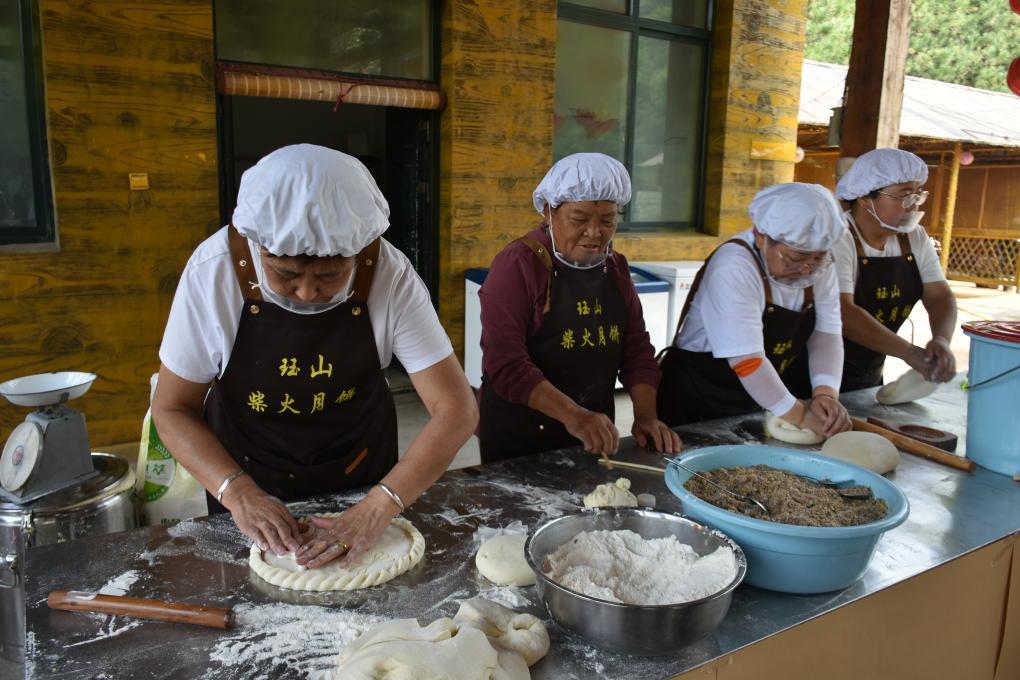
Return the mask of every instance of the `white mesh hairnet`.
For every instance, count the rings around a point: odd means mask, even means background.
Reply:
[[[846,228],[845,216],[830,190],[820,185],[793,182],[775,185],[760,191],[751,202],[748,211],[754,225],[759,231],[784,244],[803,251],[823,251],[831,249]]]
[[[281,148],[267,155],[243,174],[232,222],[241,234],[264,247],[273,255],[354,256],[388,228],[389,207],[371,175],[360,161],[339,151],[311,144],[300,144]]]
[[[631,197],[631,184],[629,175],[623,164],[613,158],[601,153],[577,153],[565,157],[553,165],[533,193],[533,203],[537,211],[542,214],[547,203],[554,209],[564,203],[573,202],[606,200],[615,202],[620,207],[629,202]]]
[[[837,184],[836,193],[840,199],[848,201],[867,195],[877,189],[906,182],[926,182],[928,175],[928,167],[921,158],[910,152],[893,148],[878,148],[861,155]]]

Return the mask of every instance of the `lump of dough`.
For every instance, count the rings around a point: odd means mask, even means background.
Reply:
[[[585,507],[638,507],[637,498],[629,491],[631,484],[630,480],[626,478],[620,478],[614,483],[607,483],[599,485],[590,493],[584,496],[583,503]]]
[[[821,442],[826,438],[810,430],[797,427],[768,411],[765,421],[765,434],[769,437],[788,443],[803,445],[813,445]]]
[[[536,617],[527,613],[517,613],[495,602],[479,597],[463,601],[453,620],[460,626],[460,630],[467,628],[475,628],[481,631],[497,646],[511,652],[519,654],[529,666],[533,665],[547,654],[550,644],[550,639],[544,623]]]
[[[522,657],[518,654],[497,649],[483,632],[473,627],[461,627],[449,618],[441,618],[424,627],[420,626],[414,618],[387,621],[372,627],[348,645],[341,653],[334,677],[351,680],[530,680],[530,672]]]
[[[882,436],[871,432],[848,431],[837,434],[827,440],[820,450],[822,454],[861,466],[880,474],[884,474],[895,469],[899,463],[901,457],[899,451],[889,440]]]
[[[880,388],[876,394],[876,400],[880,403],[887,405],[892,405],[911,402],[928,396],[938,389],[938,383],[925,380],[922,374],[914,369],[910,369],[896,380]]]
[[[527,586],[536,584],[536,576],[525,559],[524,545],[528,537],[524,534],[497,535],[487,540],[480,546],[475,559],[477,569],[487,580],[500,585]]]

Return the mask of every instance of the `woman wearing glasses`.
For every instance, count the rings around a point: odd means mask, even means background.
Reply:
[[[956,300],[946,280],[930,238],[918,225],[923,214],[920,210],[929,193],[921,189],[929,174],[924,160],[909,152],[891,148],[881,148],[862,154],[837,185],[837,196],[850,204],[847,214],[850,228],[834,249],[842,311],[845,357],[842,385],[845,391],[881,385],[885,356],[893,356],[901,359],[931,381],[946,382],[955,374],[955,360],[949,346],[957,320]],[[919,299],[928,313],[933,339],[924,347],[916,346],[896,334]]]
[[[668,349],[662,363],[663,376],[658,399],[659,418],[672,426],[766,409],[795,425],[828,437],[850,427],[848,414],[838,400],[843,357],[839,303],[831,249],[846,229],[840,209],[829,189],[813,184],[791,183],[775,185],[758,193],[748,208],[753,225],[717,248],[698,273],[683,309],[673,346]]]
[[[609,454],[616,452],[620,438],[614,423],[614,388],[618,376],[634,402],[633,434],[640,444],[668,454],[680,451],[680,438],[656,418],[656,392],[660,374],[643,320],[640,303],[625,258],[611,249],[620,208],[631,200],[631,182],[624,165],[604,154],[586,153],[567,156],[552,166],[533,194],[533,204],[544,220],[540,227],[507,245],[496,257],[480,292],[483,362],[479,435],[482,462],[489,462],[581,444],[590,452]]]

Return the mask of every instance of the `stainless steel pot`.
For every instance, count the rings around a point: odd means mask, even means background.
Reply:
[[[684,646],[708,635],[721,623],[729,608],[733,592],[745,576],[747,565],[742,549],[724,534],[678,515],[630,508],[593,508],[546,522],[531,533],[525,545],[525,557],[536,575],[538,593],[553,618],[567,630],[606,650],[637,655],[658,655],[674,653]],[[550,579],[544,569],[547,556],[579,533],[586,531],[629,529],[647,539],[675,536],[681,542],[689,545],[700,555],[706,555],[723,546],[731,547],[737,561],[737,575],[731,583],[714,595],[688,603],[646,606],[614,603],[586,596],[568,589]]]
[[[134,490],[134,474],[127,462],[115,455],[106,453],[92,453],[92,463],[99,474],[90,480],[24,505],[0,502],[0,656],[19,663],[23,661],[25,636],[24,557],[27,548],[132,529],[138,526],[138,508]]]

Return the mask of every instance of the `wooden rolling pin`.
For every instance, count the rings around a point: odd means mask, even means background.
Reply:
[[[56,590],[50,592],[47,599],[48,606],[53,609],[78,612],[93,612],[147,619],[189,624],[222,629],[232,628],[234,621],[232,608],[225,608],[101,594],[91,592]]]
[[[902,451],[918,456],[952,467],[969,472],[974,471],[975,463],[971,460],[952,454],[938,448],[911,438],[896,432],[855,417],[851,417],[853,430],[876,433],[886,438]]]

